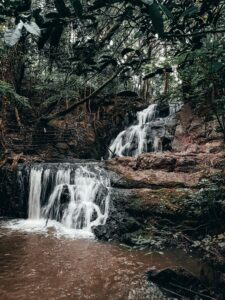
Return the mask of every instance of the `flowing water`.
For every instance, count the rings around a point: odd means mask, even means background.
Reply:
[[[125,247],[96,241],[92,232],[92,227],[98,225],[104,225],[108,216],[110,199],[110,178],[105,170],[95,163],[80,163],[76,164],[34,164],[31,168],[25,166],[17,172],[22,197],[28,198],[28,220],[9,220],[0,222],[0,300],[87,300],[124,300],[167,299],[160,289],[155,285],[147,281],[145,273],[152,267],[163,268],[175,265],[181,265],[198,274],[198,265],[195,260],[178,251],[174,251],[163,253],[149,253],[145,251],[130,250]]]
[[[176,124],[176,113],[180,110],[181,106],[180,102],[175,104],[170,104],[169,106],[168,115],[163,117],[159,117],[158,105],[154,104],[150,105],[149,107],[137,113],[137,119],[134,125],[132,125],[118,134],[118,135],[112,142],[109,148],[109,158],[116,156],[137,156],[142,153],[147,152],[158,152],[163,151],[165,147],[165,143],[168,144],[172,140],[175,126]]]
[[[25,170],[25,175],[29,172],[29,181],[28,220],[19,222],[16,226],[26,229],[37,228],[41,226],[51,227],[60,228],[66,230],[74,235],[87,235],[92,236],[92,230],[93,226],[104,225],[108,216],[110,196],[110,179],[107,173],[103,168],[99,167],[97,163],[69,164],[34,164],[31,169]],[[24,172],[19,171],[21,185],[25,184],[23,178]],[[21,190],[25,190],[22,186]]]
[[[59,299],[72,300],[129,300],[167,299],[156,286],[147,282],[145,272],[154,266],[158,268],[162,268],[177,265],[184,265],[185,261],[185,267],[193,272],[198,272],[198,266],[193,258],[187,258],[184,253],[177,251],[166,252],[165,254],[154,253],[150,253],[143,251],[131,251],[123,247],[98,242],[94,240],[82,239],[67,239],[64,237],[56,238],[52,233],[51,229],[45,232],[24,232],[20,230],[14,230],[5,228],[16,221],[2,222],[0,228],[0,300],[55,300]]]

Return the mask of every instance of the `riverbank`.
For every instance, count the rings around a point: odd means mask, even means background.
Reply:
[[[137,158],[131,157],[123,157],[105,161],[95,161],[98,165],[106,170],[111,182],[109,215],[106,223],[92,228],[98,240],[107,241],[123,244],[134,249],[146,249],[146,251],[164,251],[168,248],[172,249],[179,248],[190,254],[197,253],[201,256],[204,266],[201,271],[201,276],[196,280],[207,285],[206,294],[210,297],[218,297],[224,293],[225,255],[225,199],[225,156],[221,134],[216,133],[214,122],[205,123],[191,112],[190,107],[185,105],[179,114],[171,151],[141,154]],[[51,169],[51,164],[59,161],[53,157],[46,157],[44,152],[34,155],[12,154],[6,157],[0,170],[1,181],[0,186],[2,196],[0,211],[1,215],[16,218],[26,218],[28,209],[28,198],[29,176],[23,177],[23,185],[18,180],[18,168],[20,164],[28,169],[33,166],[35,162],[44,164]],[[66,159],[64,154],[62,163],[72,164],[76,163],[80,164],[88,162],[71,158]],[[183,272],[179,275],[176,270],[172,270],[174,276],[183,276]],[[181,290],[175,289],[175,293],[182,294]],[[193,289],[192,285],[184,288]]]
[[[118,166],[126,169],[125,162],[133,166],[136,159],[124,158],[121,164],[122,159],[106,162],[94,162],[105,167],[111,176],[111,195],[109,215],[105,225],[98,226],[93,229],[96,236],[99,240],[117,244],[123,244],[129,249],[144,250],[149,253],[173,251],[178,248],[188,255],[197,254],[201,259],[201,268],[198,276],[194,276],[197,282],[201,283],[201,287],[194,285],[194,290],[192,280],[190,286],[183,286],[196,292],[200,289],[207,295],[216,299],[224,293],[224,242],[225,238],[224,231],[224,184],[220,173],[215,173],[207,179],[203,178],[193,187],[175,186],[149,186],[143,181],[143,186],[138,183],[121,177],[122,173],[109,170],[109,165]],[[0,186],[8,192],[8,197],[5,193],[5,201],[6,207],[11,213],[11,217],[27,218],[28,196],[28,190],[19,190],[17,169],[13,170],[8,166],[4,179],[8,179]],[[171,264],[169,278],[183,278],[183,271],[175,268]],[[158,154],[144,154],[142,158],[156,164]],[[153,280],[161,285],[161,287],[182,295],[182,290],[163,286],[154,275]],[[165,159],[166,155],[160,154],[161,159]],[[23,164],[26,169],[30,165]],[[76,162],[82,165],[82,160]],[[160,268],[157,272],[165,271]],[[137,161],[141,162],[141,156]],[[164,164],[171,168],[170,164]],[[20,192],[24,193],[22,198]],[[179,285],[182,286],[182,279]],[[49,168],[53,164],[49,163]],[[188,277],[193,276],[188,273]]]

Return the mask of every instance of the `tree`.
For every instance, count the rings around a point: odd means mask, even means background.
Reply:
[[[23,81],[30,84],[24,90],[30,97],[35,91],[43,94],[46,100],[42,107],[47,107],[56,105],[66,98],[71,102],[71,108],[54,115],[60,116],[95,96],[99,92],[106,90],[109,83],[111,88],[114,79],[114,93],[118,87],[138,86],[139,90],[147,89],[147,83],[143,84],[143,78],[150,78],[152,90],[159,82],[164,85],[164,94],[170,95],[169,83],[168,79],[171,78],[171,96],[173,96],[180,80],[175,81],[171,71],[171,66],[174,62],[179,64],[180,76],[184,80],[189,67],[185,61],[189,61],[188,56],[198,54],[205,46],[205,40],[216,34],[222,34],[225,30],[223,26],[224,14],[224,0],[203,0],[199,1],[191,0],[174,1],[164,0],[144,0],[140,1],[128,0],[121,1],[111,0],[104,1],[100,0],[85,1],[75,0],[40,1],[6,1],[1,5],[2,25],[2,31],[11,33],[10,45],[20,50],[17,56],[22,57],[24,69],[20,80],[15,80],[18,93]],[[159,52],[164,58],[164,62],[158,65]],[[10,31],[5,30],[6,26],[14,28]],[[13,46],[11,40],[18,42]],[[11,50],[6,50],[8,55]]]

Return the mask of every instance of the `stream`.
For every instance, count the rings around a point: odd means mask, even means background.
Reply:
[[[123,299],[135,299],[139,300],[146,299],[167,299],[156,286],[147,281],[145,274],[151,267],[162,268],[181,265],[193,272],[198,273],[199,266],[195,259],[178,250],[173,250],[162,253],[151,253],[147,251],[131,250],[121,245],[117,245],[99,242],[93,239],[66,238],[62,236],[56,237],[54,228],[49,225],[49,228],[41,231],[42,226],[38,225],[40,230],[34,229],[26,230],[25,221],[14,221],[1,221],[0,226],[0,288],[1,300],[25,300],[50,299],[83,300],[87,299],[96,300],[110,299],[114,300]],[[23,222],[23,227],[17,227],[20,222]]]
[[[146,272],[151,268],[161,269],[174,266],[181,266],[195,274],[198,275],[200,267],[198,260],[177,249],[168,250],[163,252],[154,252],[131,249],[123,245],[96,241],[94,231],[97,226],[105,226],[110,213],[110,208],[113,207],[111,174],[104,167],[102,162],[78,161],[73,163],[39,163],[19,165],[17,172],[18,195],[27,211],[27,219],[13,220],[0,220],[0,300],[55,300],[59,299],[72,300],[117,300],[168,299],[157,286],[147,280]],[[131,154],[136,155],[149,150],[150,144],[156,152],[163,150],[162,136],[170,138],[171,133],[166,131],[174,121],[175,109],[170,107],[169,116],[162,118],[157,118],[156,109],[154,105],[137,114],[138,124],[130,127],[117,137],[113,143],[111,151],[116,153],[120,156]],[[150,135],[146,135],[149,128]]]

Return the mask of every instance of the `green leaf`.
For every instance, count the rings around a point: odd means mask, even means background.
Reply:
[[[74,9],[76,14],[77,14],[78,17],[81,17],[83,13],[83,7],[80,1],[78,0],[70,0],[71,3]]]
[[[196,6],[192,6],[190,7],[180,16],[183,17],[189,16],[189,17],[194,15],[198,13],[199,11],[197,7]]]
[[[142,2],[148,5],[152,5],[154,2],[154,0],[142,0]]]
[[[171,12],[166,6],[167,5],[161,5],[161,9],[168,18],[173,19],[174,18],[172,13]]]
[[[28,32],[34,35],[39,36],[41,35],[41,31],[39,27],[35,22],[30,22],[32,23],[27,24],[29,23],[24,23],[24,26]]]
[[[6,17],[4,15],[0,15],[0,22],[5,22],[6,21]]]
[[[149,12],[148,12],[150,17],[152,21],[153,26],[155,30],[161,38],[164,34],[164,24],[162,16],[160,12],[159,6],[155,3],[153,3],[153,4],[149,6]]]
[[[20,39],[22,35],[22,30],[24,26],[24,24],[21,20],[17,25],[15,29],[6,29],[4,33],[4,40],[6,44],[7,45],[11,47],[15,45]]]
[[[134,35],[135,40],[137,38],[138,38],[142,36],[142,33],[139,31],[137,31]]]
[[[0,96],[4,96],[5,97],[9,100],[12,105],[22,108],[27,109],[27,108],[31,108],[29,101],[26,97],[21,96],[18,94],[17,94],[12,85],[6,82],[2,81],[0,81]]]

